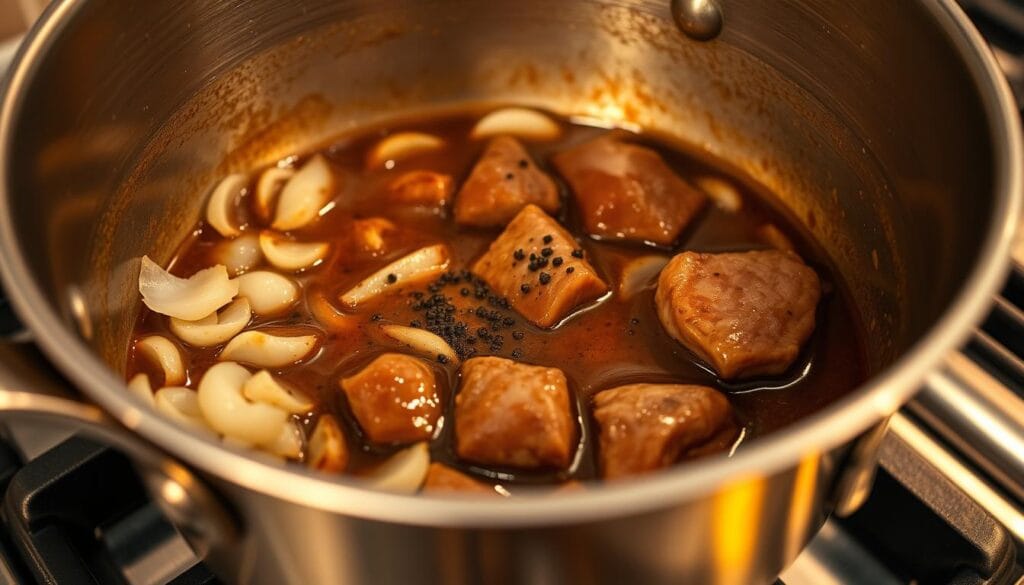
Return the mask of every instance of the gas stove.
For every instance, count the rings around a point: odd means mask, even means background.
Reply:
[[[929,379],[919,397],[892,418],[880,454],[879,469],[870,496],[853,514],[830,519],[792,566],[781,575],[776,585],[1024,584],[1024,244],[1016,251],[1013,270],[989,317],[975,331],[969,342]],[[128,461],[116,452],[74,434],[46,432],[14,426],[0,430],[0,583],[71,585],[219,584],[149,498]],[[1018,0],[964,0],[960,1],[990,43],[1019,101],[1024,99],[1024,5]],[[18,336],[19,327],[15,315],[0,290],[0,337]],[[9,62],[17,42],[0,45],[0,70]]]

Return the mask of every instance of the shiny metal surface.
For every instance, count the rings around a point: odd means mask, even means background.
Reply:
[[[965,453],[987,473],[998,480],[1000,486],[1019,500],[1024,501],[1024,405],[1015,393],[963,354],[952,354],[941,368],[928,377],[926,388],[910,406],[911,410],[939,432],[945,439]]]
[[[225,2],[98,0],[55,1],[21,50],[0,108],[0,269],[19,311],[51,359],[93,401],[128,429],[179,458],[224,496],[243,524],[237,541],[212,543],[210,563],[234,581],[259,583],[408,582],[767,583],[796,555],[833,505],[839,472],[858,473],[848,458],[849,443],[903,403],[942,356],[964,339],[1000,284],[1020,203],[1020,139],[1010,94],[977,35],[952,2],[840,3],[721,1],[727,24],[717,39],[701,44],[679,35],[666,1],[563,2],[557,12],[544,2],[386,1]],[[354,482],[283,465],[195,436],[146,410],[125,392],[119,374],[137,302],[134,287],[138,255],[165,260],[198,216],[202,195],[218,176],[315,146],[343,129],[406,110],[449,107],[471,101],[517,102],[657,131],[727,160],[766,187],[823,245],[844,275],[867,330],[874,377],[861,390],[812,417],[738,452],[643,479],[562,496],[526,496],[503,503],[417,498],[365,491]]]
[[[1009,499],[997,488],[973,471],[918,424],[904,415],[898,413],[890,420],[890,432],[920,455],[922,459],[935,468],[959,487],[961,491],[976,502],[990,514],[1006,527],[1018,542],[1024,543],[1024,512],[1020,505]]]
[[[835,524],[831,522],[825,524],[808,547],[794,563],[779,578],[786,585],[902,585],[904,582],[890,572],[868,551],[855,540],[846,534]]]
[[[671,0],[671,6],[672,16],[682,32],[692,39],[702,41],[711,40],[720,34],[723,26],[723,16],[720,8],[715,0]]]

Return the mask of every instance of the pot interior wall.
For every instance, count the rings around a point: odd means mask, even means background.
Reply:
[[[917,338],[950,301],[976,259],[992,206],[992,145],[974,83],[953,46],[916,2],[843,4],[815,8],[793,1],[722,0],[726,21],[724,35],[709,44],[688,40],[672,26],[668,1],[638,0],[551,3],[535,1],[250,1],[241,6],[225,2],[60,2],[53,10],[70,10],[75,14],[35,69],[17,121],[8,187],[24,252],[53,305],[69,318],[114,369],[124,368],[127,338],[138,308],[136,285],[138,258],[144,253],[163,263],[199,217],[204,195],[222,174],[265,164],[318,145],[345,129],[397,113],[475,101],[518,102],[655,130],[720,157],[764,186],[820,241],[846,279],[868,335],[871,367],[880,369]]]

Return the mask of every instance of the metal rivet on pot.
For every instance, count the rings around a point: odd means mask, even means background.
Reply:
[[[711,40],[720,34],[723,24],[723,16],[716,0],[671,0],[671,11],[677,27],[685,34],[692,39],[702,41]]]

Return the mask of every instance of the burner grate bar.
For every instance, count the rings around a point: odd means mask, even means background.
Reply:
[[[964,493],[968,495],[1009,530],[1020,547],[1024,542],[1024,515],[1019,507],[993,486],[981,478],[956,457],[949,450],[903,413],[897,413],[890,418],[889,432],[907,444],[927,462],[938,470]]]
[[[942,368],[927,377],[926,387],[907,408],[920,418],[942,438],[967,456],[973,464],[993,478],[1009,495],[1024,503],[1024,409],[1019,395],[965,354],[957,353],[948,357]]]

